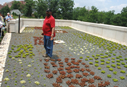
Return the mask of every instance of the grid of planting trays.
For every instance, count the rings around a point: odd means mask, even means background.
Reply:
[[[51,60],[46,59],[41,55],[45,54],[45,50],[43,44],[44,44],[43,39],[41,27],[29,27],[25,28],[23,32],[20,34],[12,33],[12,36],[6,61],[6,64],[4,68],[4,73],[1,87],[127,87],[127,83],[126,85],[127,79],[127,46],[112,42],[102,38],[78,31],[69,27],[65,26],[57,26],[56,29],[56,36],[54,40],[62,40],[66,43],[55,43],[55,41],[54,41],[53,56]]]

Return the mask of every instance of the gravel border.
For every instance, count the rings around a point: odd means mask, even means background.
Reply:
[[[8,51],[10,42],[11,40],[11,35],[13,34],[9,33],[6,33],[6,34],[3,39],[0,45],[0,87],[1,87],[1,83],[3,76],[4,69],[5,65],[5,63],[7,56]]]

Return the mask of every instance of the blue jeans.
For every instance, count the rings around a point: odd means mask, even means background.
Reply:
[[[44,34],[44,47],[46,51],[46,54],[50,57],[52,57],[53,45],[53,40],[50,40],[51,37],[49,36],[45,36]]]

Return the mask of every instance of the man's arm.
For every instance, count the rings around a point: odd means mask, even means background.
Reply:
[[[53,27],[52,30],[51,36],[50,40],[53,40],[54,33],[55,31],[55,27]]]
[[[6,21],[8,21],[8,17],[6,16],[5,20],[6,18]]]

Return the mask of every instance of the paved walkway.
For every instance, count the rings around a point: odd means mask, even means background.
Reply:
[[[6,58],[9,46],[11,38],[11,33],[6,33],[6,34],[3,39],[0,45],[0,87],[1,85],[2,79],[5,65]]]

